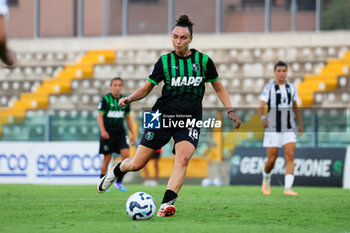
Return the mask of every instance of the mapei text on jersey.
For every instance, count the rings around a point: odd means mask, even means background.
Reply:
[[[171,84],[171,86],[188,86],[192,85],[195,86],[199,86],[201,83],[203,79],[203,77],[197,77],[189,76],[191,77],[184,76],[183,78],[179,77],[175,78],[176,77],[172,77]]]

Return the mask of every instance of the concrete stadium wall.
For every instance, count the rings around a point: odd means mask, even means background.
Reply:
[[[334,32],[324,32],[314,33],[310,32],[284,33],[256,33],[218,34],[194,34],[194,39],[190,47],[200,49],[231,48],[255,48],[278,47],[290,47],[294,46],[298,47],[307,46],[338,46],[349,45],[350,31],[336,31]],[[138,49],[172,49],[171,41],[168,35],[147,35],[143,36],[131,36],[125,37],[121,36],[107,37],[73,38],[62,38],[18,39],[9,39],[9,46],[15,50],[20,51],[44,52],[47,51],[80,51],[98,49],[113,49],[117,50]]]
[[[12,37],[22,38],[29,37],[34,37],[34,11],[35,13],[34,4],[35,0],[28,0],[24,1],[21,1],[21,5],[17,7],[10,7],[10,15],[5,24],[6,26],[7,36],[11,38]]]
[[[77,3],[73,0],[46,0],[40,2],[40,36],[44,37],[67,36],[73,36],[77,34],[76,22],[77,20]],[[168,0],[157,0],[159,1],[129,2],[129,33],[133,35],[142,34],[167,33],[168,29]],[[224,0],[222,6],[222,32],[264,32],[264,24],[265,14],[263,5],[252,8],[242,8],[242,1],[238,0]],[[188,14],[195,24],[194,29],[196,33],[214,33],[216,20],[216,2],[212,0],[176,0],[174,12],[176,18],[181,14]],[[8,36],[11,38],[30,38],[34,37],[35,7],[35,0],[18,0],[18,5],[10,7],[10,16],[8,20]],[[99,36],[103,34],[103,1],[99,0],[84,1],[84,36]],[[107,13],[108,35],[122,35],[122,0],[107,0]],[[291,31],[291,16],[289,11],[284,7],[276,5],[272,6],[271,15],[271,31]],[[305,30],[314,30],[316,23],[315,11],[299,11],[296,16],[296,30],[300,31]]]

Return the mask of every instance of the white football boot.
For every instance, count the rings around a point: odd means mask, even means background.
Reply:
[[[113,183],[117,178],[116,178],[114,174],[114,170],[115,166],[113,168],[108,171],[106,175],[100,179],[97,185],[97,192],[101,194],[105,192]]]
[[[170,217],[174,215],[176,211],[176,210],[175,206],[167,203],[162,203],[157,213],[157,216],[160,217]]]

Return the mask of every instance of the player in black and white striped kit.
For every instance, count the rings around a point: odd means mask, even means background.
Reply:
[[[278,155],[278,148],[283,146],[285,154],[285,186],[284,195],[299,195],[291,189],[294,181],[294,154],[296,145],[297,137],[296,131],[298,131],[300,137],[303,132],[302,120],[300,114],[297,104],[298,95],[295,86],[286,80],[287,72],[287,66],[284,62],[280,61],[274,65],[275,80],[265,85],[263,92],[260,97],[260,113],[263,126],[265,130],[263,146],[267,148],[267,160],[265,164],[263,172],[262,191],[263,195],[271,195],[270,187],[271,173]],[[296,130],[296,126],[294,120],[294,113],[298,123],[298,130]],[[268,107],[268,112],[266,116],[264,111],[266,104]]]

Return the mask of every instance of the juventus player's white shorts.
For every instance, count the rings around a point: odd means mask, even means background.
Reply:
[[[264,136],[263,145],[265,147],[281,147],[286,144],[292,142],[296,142],[297,140],[297,136],[295,132],[265,132]]]

